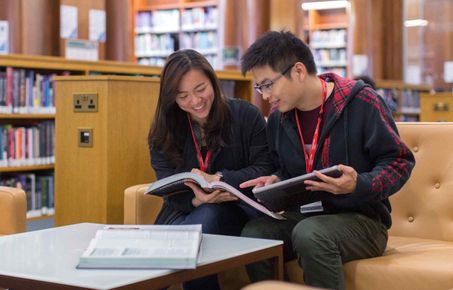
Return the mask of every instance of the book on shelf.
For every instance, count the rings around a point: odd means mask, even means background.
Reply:
[[[191,269],[196,268],[199,250],[202,238],[202,229],[200,224],[196,225],[107,225],[102,229],[97,231],[94,238],[90,242],[88,247],[79,259],[78,269]]]
[[[296,205],[304,199],[303,193],[306,192],[306,186],[304,182],[307,180],[319,181],[320,179],[312,172],[306,174],[288,179],[268,185],[261,187],[257,187],[252,190],[256,198],[268,208],[273,211],[283,211],[287,209],[291,206]],[[328,176],[336,178],[342,175],[338,165],[319,170],[318,170],[318,171]]]
[[[162,197],[168,196],[185,192],[190,189],[183,183],[188,182],[192,182],[197,184],[206,191],[212,191],[219,189],[230,192],[231,193],[250,206],[273,218],[282,220],[284,217],[278,213],[271,211],[263,205],[248,197],[232,186],[224,182],[220,181],[208,182],[201,176],[197,174],[189,172],[183,172],[158,180],[150,185],[144,194],[150,194]]]

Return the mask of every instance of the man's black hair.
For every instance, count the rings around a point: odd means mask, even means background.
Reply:
[[[312,53],[308,45],[291,33],[286,31],[269,31],[264,34],[248,48],[242,59],[242,64],[241,69],[243,74],[251,70],[256,67],[260,67],[268,65],[276,72],[283,72],[289,66],[298,62],[302,62],[305,66],[309,74],[316,74],[316,67]]]

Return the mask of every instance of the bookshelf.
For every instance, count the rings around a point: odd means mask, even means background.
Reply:
[[[421,121],[421,115],[420,104],[421,94],[428,93],[433,89],[427,85],[418,85],[408,84],[401,81],[393,80],[376,80],[376,87],[378,92],[384,99],[384,100],[392,112],[396,122],[397,121],[403,122],[406,121]]]
[[[60,57],[36,56],[13,54],[0,55],[0,75],[5,75],[7,70],[26,71],[33,71],[35,75],[39,73],[52,75],[51,83],[53,87],[55,77],[67,76],[74,77],[102,77],[106,75],[117,75],[118,77],[147,76],[158,82],[158,77],[161,71],[161,67],[146,66],[128,63],[109,61],[102,61],[96,62],[69,60]],[[0,182],[8,181],[10,186],[15,186],[18,179],[27,180],[34,179],[31,175],[35,173],[35,185],[38,176],[52,176],[58,164],[54,164],[53,159],[52,162],[44,164],[11,164],[4,166],[0,166]],[[25,108],[21,112],[13,113],[11,108],[10,113],[4,111],[0,112],[0,128],[6,125],[10,125],[14,128],[29,128],[44,123],[54,124],[57,120],[55,114],[44,111],[29,114]],[[217,71],[223,90],[228,97],[238,97],[250,101],[253,93],[251,76],[243,77],[238,71]],[[38,220],[53,216],[53,211],[48,208],[41,210],[36,210],[29,213],[29,220]],[[31,189],[25,188],[28,193],[31,205]],[[58,197],[58,188],[54,187],[54,196]],[[53,183],[47,180],[47,188],[52,187]],[[149,127],[149,120],[146,116],[145,121]],[[65,195],[65,190],[61,189],[61,195]],[[71,171],[70,167],[66,169],[66,174]],[[53,139],[53,132],[49,138]],[[58,150],[57,146],[51,146]],[[148,94],[148,98],[153,97]],[[64,122],[62,126],[67,126]],[[45,143],[50,144],[54,141]]]
[[[348,64],[348,19],[349,17],[347,8],[337,8],[333,9],[325,9],[319,10],[313,9],[305,11],[304,19],[309,20],[305,22],[304,30],[305,37],[313,53],[318,70],[318,73],[330,72],[334,72],[341,76],[346,77],[349,71]]]
[[[219,8],[218,1],[200,1],[180,0],[158,1],[144,1],[134,0],[133,11],[135,19],[134,30],[134,54],[136,59],[139,64],[158,66],[163,66],[166,58],[173,52],[179,49],[194,48],[206,57],[213,67],[217,69],[221,67],[220,58],[220,44],[219,40],[221,36],[219,21]]]

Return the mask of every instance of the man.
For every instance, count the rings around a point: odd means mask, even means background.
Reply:
[[[351,260],[380,256],[385,251],[388,236],[387,231],[391,225],[389,196],[398,191],[408,179],[415,164],[414,156],[400,138],[390,112],[376,92],[364,83],[346,79],[330,73],[317,76],[313,56],[308,46],[289,32],[268,32],[255,42],[242,57],[242,72],[251,71],[256,83],[255,88],[276,109],[270,116],[268,122],[268,137],[271,154],[280,169],[272,175],[261,177],[242,183],[240,187],[261,186],[314,171],[321,181],[305,181],[308,191],[304,193],[304,202],[287,209],[285,222],[263,217],[250,221],[242,231],[243,236],[262,238],[279,239],[284,241],[284,256],[287,261],[297,257],[304,274],[304,280],[307,285],[342,290],[344,286],[342,264]],[[247,268],[252,281],[269,279],[272,268],[270,262],[255,263]],[[339,164],[342,175],[337,178],[327,177],[316,170]]]

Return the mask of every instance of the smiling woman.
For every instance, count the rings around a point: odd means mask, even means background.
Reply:
[[[218,79],[212,67],[202,55],[193,50],[181,50],[170,55],[162,71],[160,91],[155,115],[148,137],[152,165],[158,180],[178,173],[190,171],[201,176],[209,182],[221,180],[238,189],[239,184],[247,180],[272,173],[273,165],[269,158],[266,137],[266,123],[258,108],[240,99],[227,99],[221,92]],[[256,210],[241,202],[231,193],[223,191],[206,192],[195,184],[187,183],[187,190],[176,195],[168,195],[158,216],[156,224],[202,224],[202,233],[232,235],[239,235],[245,223],[259,214]],[[187,282],[183,289],[219,289],[217,278],[213,276]],[[253,198],[252,190],[240,190],[245,194]]]
[[[202,125],[206,123],[214,98],[214,91],[208,77],[202,72],[196,69],[192,69],[182,77],[178,90],[176,98],[176,102],[181,109],[189,114],[191,119]]]

